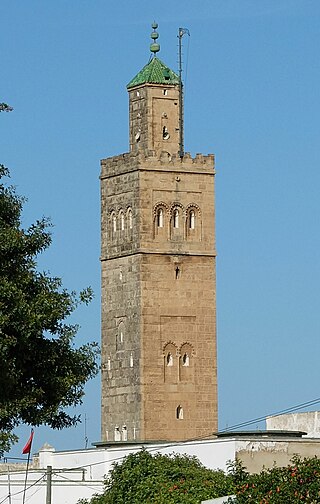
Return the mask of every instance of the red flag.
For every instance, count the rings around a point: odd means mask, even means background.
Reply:
[[[32,429],[31,428],[31,433],[29,438],[27,442],[22,451],[22,454],[30,454],[32,442],[34,434],[34,430]]]

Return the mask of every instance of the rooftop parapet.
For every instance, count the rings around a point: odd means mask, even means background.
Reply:
[[[198,152],[194,158],[190,153],[185,153],[184,157],[180,158],[178,154],[172,156],[167,152],[163,151],[160,155],[156,155],[155,151],[139,151],[126,153],[101,160],[101,179],[115,176],[121,174],[138,170],[170,171],[191,173],[196,172],[203,173],[214,174],[214,154],[204,155]]]

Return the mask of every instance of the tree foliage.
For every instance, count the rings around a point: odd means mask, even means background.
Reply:
[[[232,493],[233,484],[232,477],[227,475],[222,471],[215,471],[205,468],[196,457],[190,457],[186,455],[163,455],[159,453],[152,455],[147,451],[143,450],[128,456],[120,463],[115,463],[105,482],[105,490],[103,495],[95,496],[90,500],[81,500],[79,504],[143,504],[174,504],[178,503],[197,504],[204,500]]]
[[[1,102],[3,103],[0,103],[0,112],[4,112],[2,111],[8,112],[13,110],[13,108],[5,103]]]
[[[312,504],[320,502],[320,461],[317,457],[309,458],[302,458],[295,456],[287,467],[274,467],[270,469],[264,469],[258,474],[248,474],[239,464],[234,472],[234,476],[236,480],[236,503],[239,504],[290,504],[297,504],[303,502],[308,504]]]
[[[5,183],[10,172],[0,164],[0,362],[0,453],[8,449],[15,438],[13,431],[21,422],[35,426],[45,424],[53,428],[67,427],[75,424],[79,418],[66,412],[66,408],[81,403],[86,381],[97,373],[97,347],[95,343],[86,344],[77,349],[74,344],[74,337],[78,329],[76,325],[68,324],[66,320],[80,302],[88,303],[92,296],[91,289],[87,289],[78,295],[63,288],[61,279],[37,270],[37,257],[51,245],[50,223],[45,217],[25,229],[20,225],[24,199],[16,194],[15,188]],[[0,111],[10,111],[11,107],[1,103]]]

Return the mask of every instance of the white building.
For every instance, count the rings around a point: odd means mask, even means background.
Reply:
[[[311,457],[315,455],[320,456],[320,438],[308,438],[308,432],[272,430],[267,431],[240,432],[220,434],[217,438],[208,440],[174,443],[160,443],[140,444],[115,442],[106,444],[98,442],[95,448],[70,451],[64,451],[56,452],[54,448],[46,443],[32,458],[32,468],[29,472],[28,477],[25,503],[31,504],[43,504],[46,500],[47,489],[51,480],[51,489],[52,503],[67,504],[76,504],[80,498],[89,498],[96,493],[102,493],[104,477],[111,470],[113,462],[120,462],[128,454],[137,452],[143,447],[152,453],[159,452],[163,454],[184,454],[197,456],[207,468],[227,470],[228,461],[241,460],[250,472],[258,472],[264,467],[272,467],[275,463],[280,466],[287,465],[294,454]],[[0,476],[0,503],[7,504],[21,504],[24,489],[25,475],[25,470],[21,469],[21,464],[2,465]]]

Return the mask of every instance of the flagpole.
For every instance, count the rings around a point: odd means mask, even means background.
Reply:
[[[25,479],[23,497],[23,503],[21,504],[25,504],[25,499],[27,482],[29,466],[31,449],[32,445],[33,435],[34,435],[34,431],[35,430],[31,429],[31,433],[28,441],[23,450],[23,453],[28,453],[27,463]]]
[[[25,504],[25,499],[26,491],[27,481],[29,466],[30,457],[30,453],[29,451],[28,455],[26,471],[24,487],[23,500],[23,504]]]

